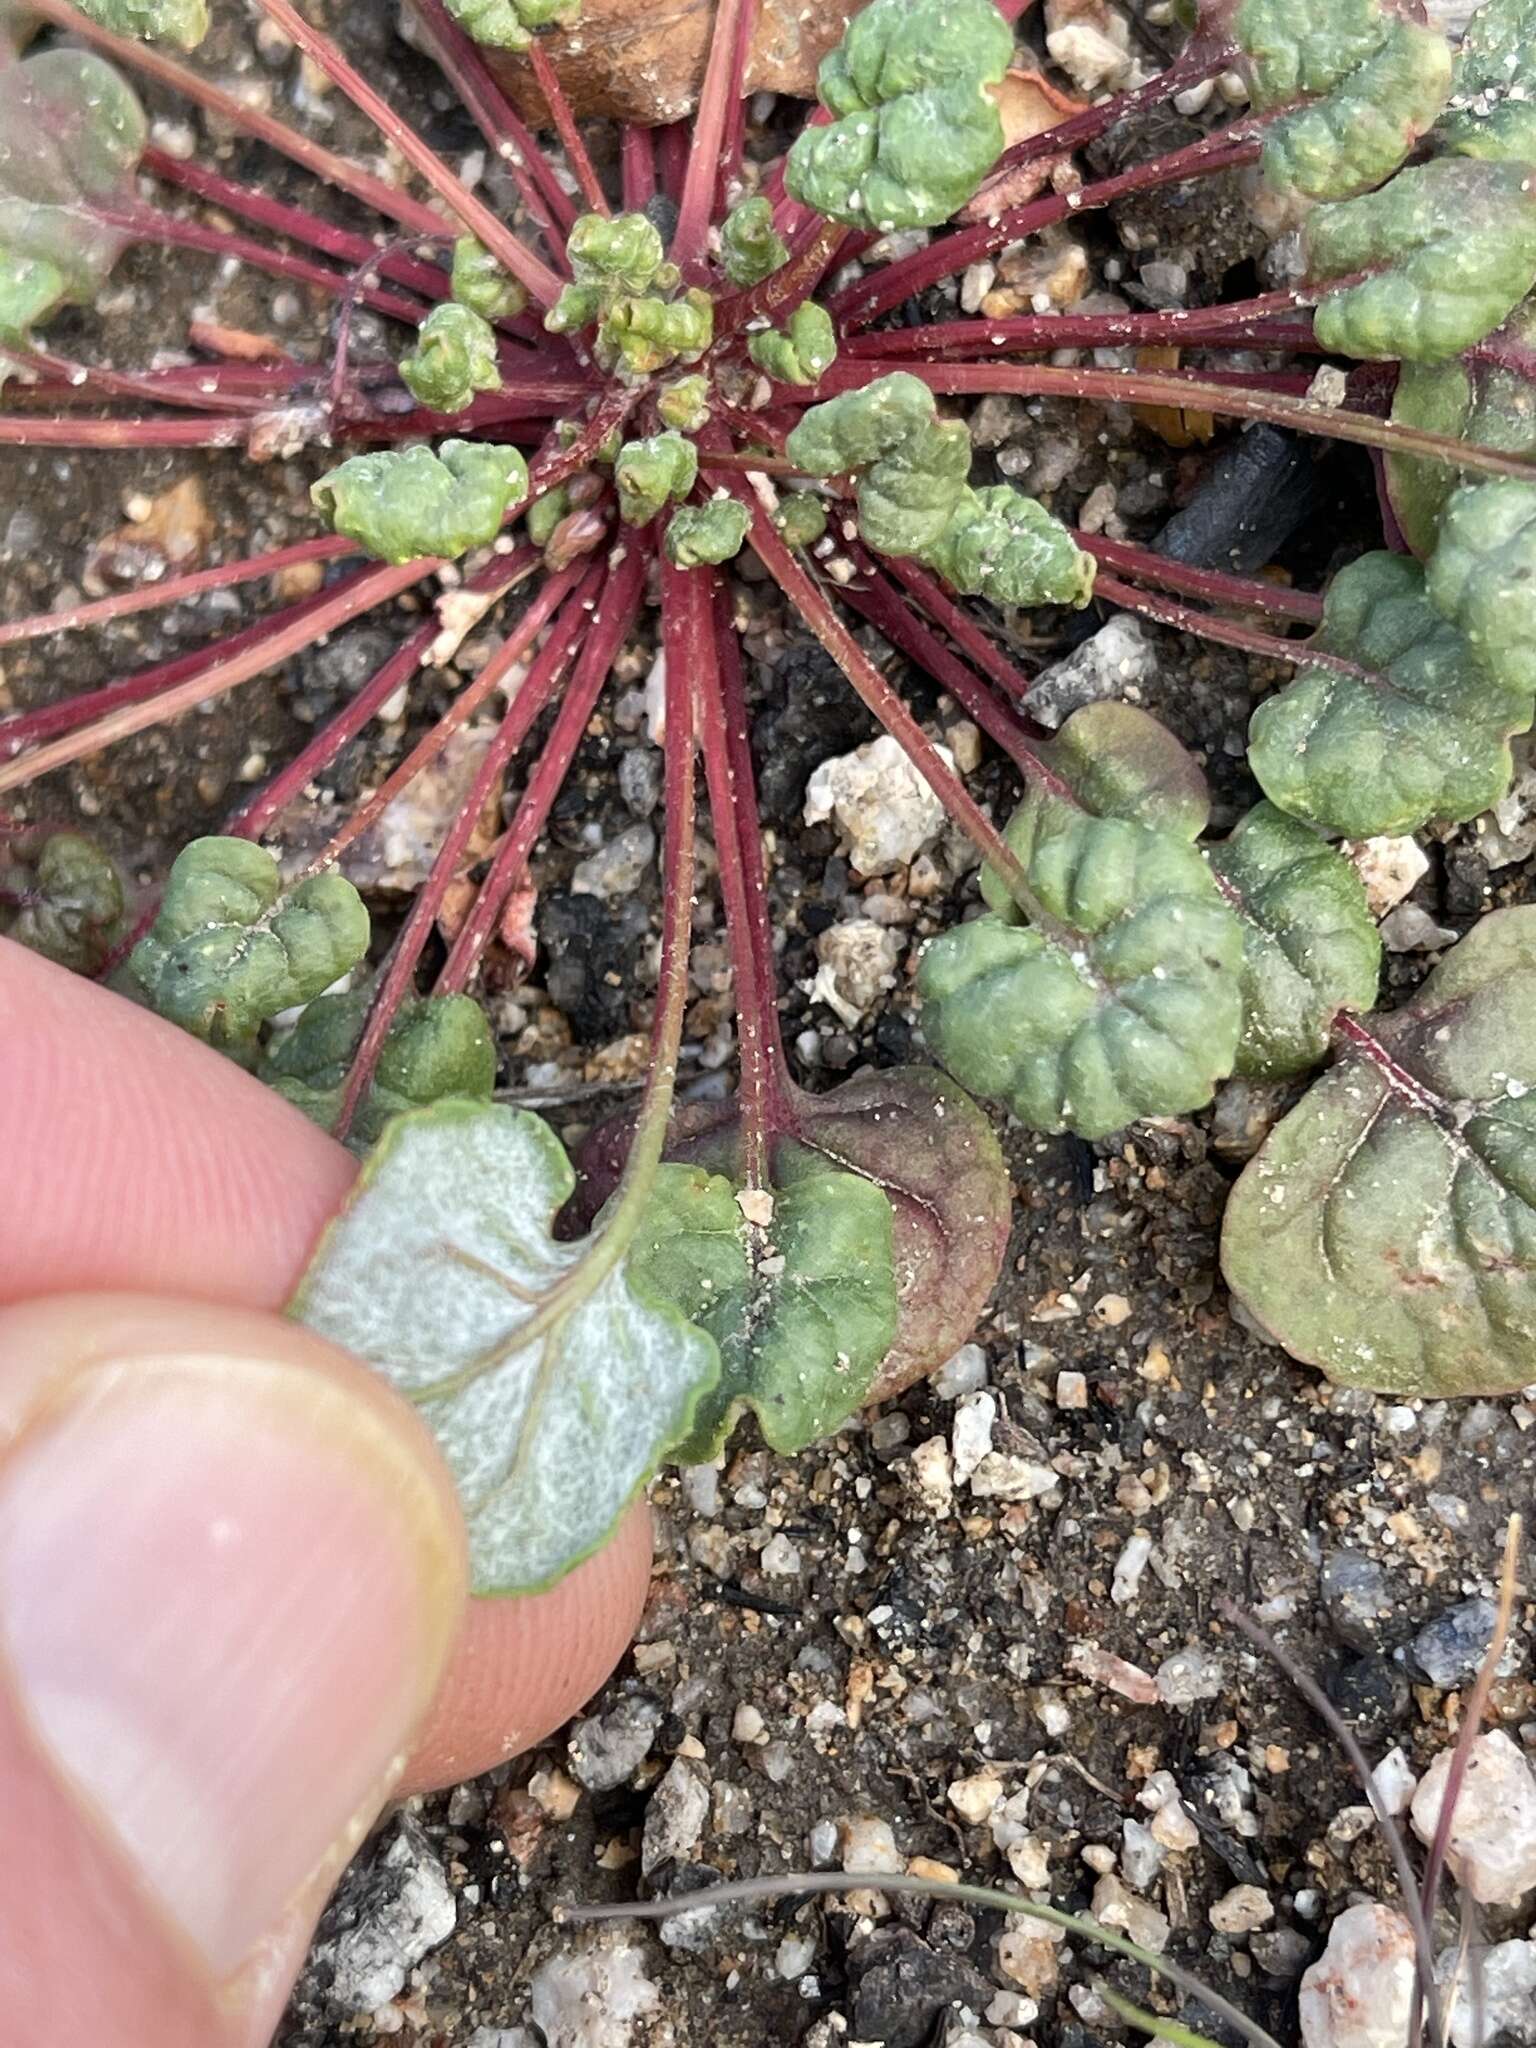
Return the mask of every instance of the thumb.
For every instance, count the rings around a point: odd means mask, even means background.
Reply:
[[[271,1315],[103,1294],[32,1303],[0,1313],[0,1803],[7,1846],[0,1856],[0,2007],[13,2048],[253,2048],[268,2038],[326,1892],[396,1781],[460,1623],[465,1598],[462,1534],[449,1480],[417,1419],[356,1363],[297,1326]]]

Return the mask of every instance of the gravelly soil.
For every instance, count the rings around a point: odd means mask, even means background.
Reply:
[[[1117,2031],[1089,1988],[1100,1973],[1144,2000],[1145,1977],[1076,1946],[1000,1958],[998,1916],[924,1904],[812,1903],[600,1940],[553,1924],[550,1906],[838,1862],[854,1845],[932,1861],[974,1878],[1028,1881],[1058,1906],[1086,1909],[1158,1772],[1171,1772],[1199,1834],[1136,1894],[1168,1923],[1169,1953],[1216,1981],[1287,2043],[1296,2038],[1295,1982],[1338,1907],[1392,1886],[1344,1763],[1310,1715],[1217,1614],[1222,1593],[1258,1612],[1349,1709],[1372,1758],[1397,1745],[1421,1769],[1457,1724],[1461,1693],[1423,1682],[1394,1651],[1469,1595],[1490,1592],[1506,1513],[1536,1494],[1536,1404],[1394,1404],[1334,1391],[1234,1320],[1215,1269],[1224,1192],[1253,1141],[1249,1100],[1226,1090],[1214,1113],[1145,1127],[1098,1147],[1004,1133],[1018,1204],[1002,1285],[965,1363],[792,1463],[739,1441],[723,1467],[657,1485],[657,1573],[640,1644],[590,1709],[610,1735],[627,1723],[650,1733],[617,1783],[593,1791],[563,1739],[386,1825],[345,1882],[280,2036],[285,2048],[316,2048],[387,2032],[439,2048],[523,2048],[531,1986],[551,1959],[629,1943],[640,2016],[623,2022],[613,1998],[556,2048],[865,2041],[1087,2044]],[[619,785],[619,756],[648,751],[639,696],[651,649],[641,641],[587,744],[541,860],[537,978],[497,999],[512,1092],[545,1092],[573,1137],[640,1068],[649,990],[653,864],[626,904],[570,895],[571,867],[644,814],[649,767]],[[967,879],[905,906],[897,990],[852,1026],[807,996],[816,936],[862,900],[831,829],[798,820],[804,773],[870,735],[868,721],[756,585],[744,590],[783,956],[787,1041],[808,1085],[915,1055],[908,977],[918,941],[970,898]],[[400,631],[399,617],[368,625],[171,732],[146,734],[40,792],[36,807],[89,819],[146,883],[374,667]],[[304,491],[321,458],[253,470],[231,457],[26,456],[4,452],[0,602],[8,613],[58,602],[133,492],[202,477],[221,553],[274,545],[309,530]],[[1208,451],[1170,449],[1119,409],[1018,409],[990,450],[1059,451],[1055,510],[1074,513],[1107,481],[1132,535],[1147,535],[1198,486]],[[122,264],[105,317],[61,324],[59,344],[140,360],[147,314],[167,347],[202,302],[231,324],[273,326],[273,290],[243,275],[217,284],[181,258],[139,251]],[[1252,797],[1240,756],[1248,706],[1275,673],[1162,635],[1145,700],[1204,756],[1222,820]],[[1084,229],[1098,285],[1159,256],[1186,262],[1201,290],[1245,287],[1251,255],[1228,191]],[[194,645],[225,621],[216,602],[7,658],[0,693],[25,706]],[[379,2012],[353,2011],[337,1993],[348,1929],[391,1925],[404,1868],[445,1876],[455,1926]],[[1530,891],[1521,866],[1488,871],[1472,828],[1437,839],[1415,899],[1450,930]],[[973,1427],[987,1387],[994,1443],[1048,1469],[1049,1490],[1013,1506],[934,1483],[930,1445]],[[446,148],[470,141],[439,83],[394,39],[385,10],[347,10],[346,37]],[[1317,517],[1284,558],[1309,583],[1370,533],[1368,474],[1351,456],[1328,457]],[[720,1087],[730,1007],[706,933],[690,1022],[696,1087]],[[333,780],[343,802],[438,709],[450,676],[348,754]],[[1528,1746],[1536,1742],[1536,1689],[1525,1635],[1493,1715]],[[1193,1649],[1195,1699],[1137,1705],[1152,1680],[1110,1674],[1103,1652],[1149,1674]],[[270,79],[287,102],[293,78],[226,25],[208,61]],[[1215,1932],[1209,1908],[1238,1884],[1260,1887],[1268,1908],[1248,1933]],[[978,1822],[948,1788],[991,1769],[1008,1806]],[[1341,1556],[1381,1605],[1320,1597],[1320,1567]],[[1048,660],[1068,626],[1019,620],[1022,658]],[[286,338],[319,352],[314,308],[294,302]],[[921,678],[907,678],[920,711],[951,728],[956,716]],[[1003,808],[1009,782],[989,756],[971,786]],[[325,103],[325,139],[361,146],[347,111]],[[1429,956],[1391,956],[1390,986],[1415,982]],[[370,870],[387,923],[391,878],[383,861]],[[1522,1931],[1522,1915],[1492,1913],[1492,1933]],[[225,163],[254,173],[262,159],[235,146]]]

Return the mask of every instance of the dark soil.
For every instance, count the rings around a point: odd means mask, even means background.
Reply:
[[[1086,1910],[1154,1773],[1172,1773],[1201,1841],[1168,1859],[1141,1896],[1170,1922],[1169,1951],[1293,2042],[1296,1980],[1340,1906],[1393,1892],[1380,1842],[1342,1814],[1362,1796],[1318,1722],[1215,1614],[1221,1592],[1260,1614],[1350,1711],[1373,1759],[1399,1744],[1417,1770],[1449,1740],[1471,1666],[1437,1687],[1396,1653],[1424,1626],[1493,1582],[1506,1514],[1536,1493],[1536,1402],[1390,1403],[1334,1390],[1233,1319],[1216,1267],[1224,1195],[1268,1110],[1229,1088],[1212,1113],[1142,1126],[1102,1146],[1004,1133],[1018,1198],[1013,1239],[970,1381],[995,1397],[994,1444],[1050,1467],[1054,1488],[1015,1506],[923,1489],[915,1449],[954,1432],[959,1404],[925,1384],[792,1463],[739,1439],[721,1472],[666,1477],[656,1486],[657,1570],[641,1642],[589,1712],[653,1709],[649,1748],[617,1784],[563,1801],[573,1761],[562,1739],[418,1810],[405,1837],[413,1855],[440,1861],[457,1904],[456,1932],[414,1967],[398,1999],[369,2015],[338,2001],[335,1938],[389,1907],[380,1858],[400,1837],[393,1817],[347,1879],[279,2037],[286,2048],[322,2048],[380,2031],[441,2048],[524,2048],[531,1982],[550,1958],[594,1945],[550,1917],[555,1901],[613,1899],[842,1860],[836,1829],[865,1818],[888,1824],[896,1850],[980,1879],[1016,1881],[989,1824],[967,1822],[948,1788],[992,1765],[1055,1905]],[[1000,1964],[998,1915],[856,1897],[633,1933],[655,2003],[634,2025],[600,2006],[555,2048],[762,2048],[763,2043],[1092,2043],[1118,2031],[1090,1989],[1106,1958],[1064,1947],[1057,1982],[1026,1988]],[[647,813],[650,767],[617,773],[623,755],[648,751],[640,694],[653,650],[630,649],[540,857],[537,966],[495,997],[511,1094],[548,1102],[573,1139],[642,1073],[653,964],[654,863],[626,901],[570,893],[573,866]],[[867,904],[831,829],[799,821],[806,775],[871,735],[867,716],[758,581],[747,583],[751,675],[791,1059],[807,1086],[921,1055],[907,983],[919,941],[974,900],[973,882],[948,870],[939,895],[897,903],[904,961],[893,997],[852,1027],[807,995],[818,932]],[[404,612],[367,624],[171,729],[149,732],[29,793],[30,815],[84,817],[148,884],[378,665],[404,627]],[[221,559],[312,532],[305,492],[324,455],[256,468],[235,457],[20,454],[0,454],[0,603],[8,615],[59,603],[133,494],[201,477]],[[1222,443],[1174,449],[1123,408],[1018,408],[990,456],[1058,447],[1053,509],[1071,516],[1105,483],[1132,537],[1149,537],[1196,496]],[[191,311],[273,332],[280,286],[143,250],[120,265],[103,314],[58,323],[56,345],[127,364],[178,344]],[[1255,247],[1232,189],[1204,188],[1111,222],[1079,223],[1100,289],[1160,258],[1187,263],[1193,293],[1248,288]],[[1277,673],[1161,633],[1146,702],[1201,754],[1224,822],[1253,799],[1242,756],[1248,709]],[[0,703],[42,703],[200,643],[237,615],[223,598],[7,656]],[[450,154],[473,142],[441,82],[394,38],[392,9],[310,3]],[[1341,453],[1316,457],[1310,515],[1279,561],[1310,585],[1378,533],[1367,466]],[[1451,931],[1530,891],[1519,865],[1489,873],[1472,827],[1437,838],[1415,900]],[[689,1025],[692,1087],[723,1088],[731,1004],[706,903]],[[1186,1649],[1212,1660],[1207,1694],[1182,1707],[1137,1705],[1082,1667],[1088,1645],[1148,1672]],[[449,674],[343,759],[321,805],[371,784],[442,704]],[[642,1830],[664,1849],[662,1777],[677,1761],[707,1789],[704,1822],[641,1878]],[[264,79],[293,119],[293,64],[267,61],[227,13],[210,65]],[[1531,1744],[1536,1691],[1523,1638],[1518,1671],[1497,1688],[1494,1718]],[[1262,1887],[1272,1911],[1252,1933],[1214,1932],[1209,1907],[1238,1884]],[[1386,1589],[1375,1618],[1319,1592],[1321,1566],[1347,1553],[1345,1568]],[[1047,662],[1078,637],[1073,620],[1007,621],[1024,660]],[[372,148],[331,94],[298,109],[334,147]],[[325,327],[314,305],[291,293],[284,341],[321,359]],[[1117,1561],[1140,1533],[1151,1552],[1130,1597],[1112,1597]],[[1011,779],[989,752],[969,784],[1000,812]],[[958,719],[922,677],[904,677],[936,732]],[[238,174],[271,175],[261,152],[227,143],[219,161]],[[376,862],[369,876],[386,923],[402,878]],[[1417,981],[1434,955],[1389,955],[1393,988]],[[1145,1975],[1115,1964],[1107,1977],[1145,2004]]]

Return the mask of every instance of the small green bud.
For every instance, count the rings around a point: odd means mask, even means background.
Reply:
[[[453,297],[489,322],[514,317],[526,309],[529,299],[525,289],[474,236],[462,236],[454,244],[451,280]]]
[[[708,378],[700,373],[678,379],[663,387],[657,398],[657,412],[667,427],[691,433],[699,431],[710,419],[710,386]]]
[[[783,329],[754,334],[749,341],[749,352],[753,361],[776,381],[801,385],[815,384],[835,360],[838,346],[831,317],[822,306],[808,300],[795,309]]]
[[[527,51],[534,31],[549,25],[568,26],[580,18],[582,0],[445,0],[449,14],[481,45],[518,52]]]
[[[525,526],[530,542],[541,548],[546,547],[556,528],[569,510],[569,492],[564,485],[543,493],[530,504],[525,516]]]
[[[621,519],[628,525],[644,525],[670,500],[682,500],[692,488],[699,470],[696,445],[675,432],[669,432],[626,443],[619,452],[614,470]]]
[[[485,317],[453,299],[437,306],[418,328],[417,346],[400,364],[401,377],[421,405],[439,413],[452,413],[464,410],[479,392],[497,390],[501,386],[496,337]]]
[[[827,515],[823,502],[810,491],[795,491],[784,495],[774,513],[772,522],[786,543],[793,547],[810,547],[823,537],[827,527]]]
[[[773,207],[766,197],[757,196],[743,200],[728,213],[720,229],[722,267],[728,281],[738,288],[750,287],[780,268],[788,258],[787,246],[773,228]]]

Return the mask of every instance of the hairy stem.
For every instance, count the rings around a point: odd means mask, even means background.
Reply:
[[[533,849],[565,780],[617,654],[633,627],[643,595],[650,552],[636,539],[604,588],[592,635],[582,648],[554,723],[534,765],[511,825],[500,841],[470,913],[456,936],[436,985],[436,993],[462,992],[468,985],[509,900],[525,874]]]
[[[1315,626],[1323,621],[1323,598],[1287,586],[1178,562],[1141,546],[1073,530],[1073,538],[1077,545],[1113,570],[1210,602],[1306,622]]]
[[[436,609],[345,705],[277,775],[233,815],[226,828],[231,834],[257,840],[314,778],[326,772],[345,746],[379,714],[391,697],[431,660],[444,629]],[[527,546],[506,557],[497,556],[469,579],[463,588],[474,597],[497,601],[537,567],[541,558],[537,550]]]
[[[539,39],[536,35],[530,43],[527,54],[533,74],[564,149],[568,161],[589,209],[604,216],[610,215],[611,211],[560,80]]]
[[[1310,644],[1293,642],[1232,619],[1209,614],[1164,597],[1140,590],[1101,570],[1095,581],[1095,595],[1147,618],[1202,639],[1242,651],[1255,657],[1321,668],[1368,681],[1374,680],[1372,672],[1359,664]]]
[[[696,281],[703,273],[707,234],[718,182],[733,86],[739,87],[736,66],[738,31],[744,0],[717,0],[707,65],[697,110],[677,222],[669,253],[683,270],[685,281]]]
[[[539,306],[551,306],[561,290],[561,279],[511,233],[498,216],[462,184],[446,164],[369,84],[330,39],[311,27],[288,0],[255,0],[259,7],[373,123],[383,137],[398,151],[467,231],[476,236],[498,261],[522,283]]]
[[[309,608],[301,607],[305,615],[265,634],[239,654],[226,653],[211,663],[203,657],[194,674],[144,701],[126,703],[61,738],[39,746],[0,767],[0,791],[24,785],[53,770],[112,745],[138,731],[168,721],[279,665],[317,640],[432,575],[443,565],[434,558],[398,566],[381,566],[362,572]]]
[[[906,330],[853,335],[842,345],[845,355],[893,360],[910,356],[938,357],[1001,353],[1045,353],[1060,348],[1146,347],[1259,348],[1321,351],[1310,322],[1284,318],[1309,303],[1304,293],[1280,291],[1235,304],[1155,312],[1082,314],[1068,312],[931,322]]]
[[[509,763],[539,713],[552,698],[590,615],[584,596],[601,584],[603,570],[589,570],[589,580],[570,598],[489,743],[471,785],[449,825],[425,883],[417,893],[376,988],[348,1076],[334,1128],[337,1139],[346,1139],[359,1105],[370,1087],[386,1037],[413,984],[417,966],[450,886],[459,874],[470,840]],[[505,678],[517,659],[506,642],[487,666],[494,683]]]

